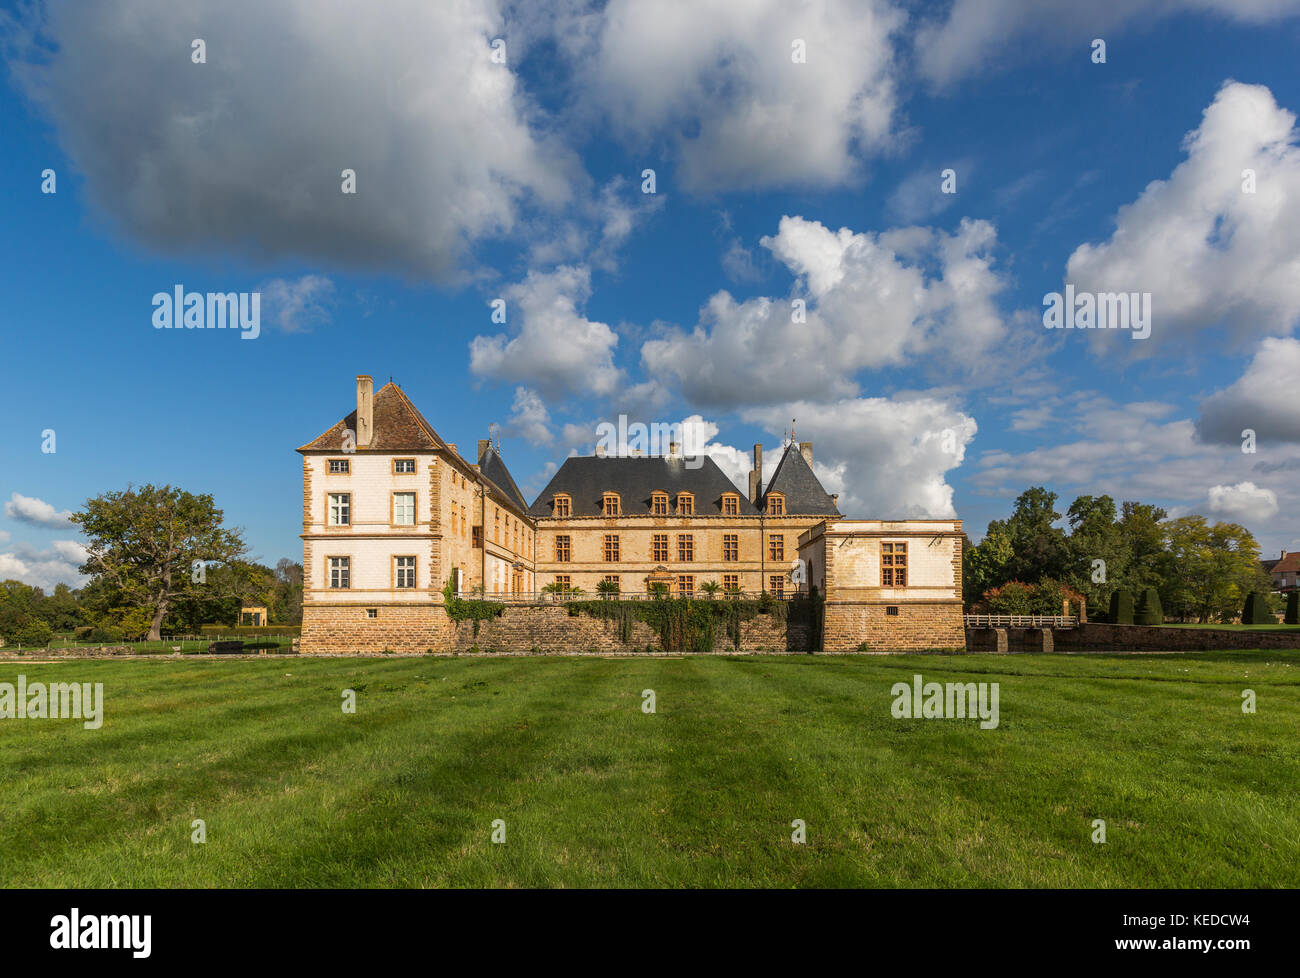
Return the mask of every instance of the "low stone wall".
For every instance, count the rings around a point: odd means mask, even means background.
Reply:
[[[961,603],[957,601],[898,602],[898,615],[888,615],[889,602],[837,600],[832,597],[826,601],[823,646],[826,652],[863,651],[873,653],[943,650],[965,650],[966,642]]]
[[[378,617],[372,620],[365,617],[365,606],[305,605],[299,649],[304,653],[403,652],[418,653],[443,650],[450,644],[453,624],[441,605],[377,605]]]
[[[1184,628],[1165,626],[1115,625],[1100,623],[1085,623],[1073,629],[975,628],[967,629],[967,648],[973,652],[1164,652],[1246,649],[1300,649],[1300,631],[1295,632]]]

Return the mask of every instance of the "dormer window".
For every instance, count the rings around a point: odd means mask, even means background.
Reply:
[[[651,501],[652,515],[657,516],[668,516],[668,495],[664,492],[653,492]]]
[[[571,498],[566,494],[556,494],[553,499],[553,513],[554,517],[567,518],[571,516]]]
[[[770,516],[781,516],[785,515],[785,501],[783,495],[777,493],[775,494],[769,494],[767,501],[767,514]]]
[[[678,515],[683,516],[694,515],[694,495],[686,491],[678,494],[677,505]]]
[[[732,493],[727,493],[722,496],[722,512],[724,516],[735,516],[739,514],[739,498],[738,494]]]
[[[603,515],[606,517],[617,517],[621,515],[621,502],[620,497],[617,493],[611,492],[607,492],[603,494]]]

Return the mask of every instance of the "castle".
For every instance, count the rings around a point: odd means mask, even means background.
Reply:
[[[490,441],[479,441],[473,463],[441,438],[399,387],[391,382],[374,392],[371,376],[356,377],[356,409],[299,450],[303,460],[304,593],[302,651],[437,651],[447,647],[455,627],[446,614],[444,591],[523,604],[568,593],[640,595],[666,591],[675,596],[771,595],[783,599],[814,588],[825,601],[823,633],[809,640],[820,649],[881,651],[964,647],[961,613],[961,525],[959,520],[866,521],[845,519],[812,471],[812,443],[789,443],[766,481],[761,447],[756,445],[747,492],[741,492],[708,456],[686,460],[676,444],[663,456],[570,456],[530,506]]]

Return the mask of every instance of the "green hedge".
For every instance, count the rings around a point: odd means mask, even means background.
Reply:
[[[797,598],[783,602],[766,593],[753,600],[733,599],[659,598],[647,601],[589,600],[567,602],[570,617],[585,615],[617,623],[620,642],[630,645],[633,621],[641,621],[657,632],[664,652],[713,652],[720,630],[735,649],[740,647],[741,623],[767,613],[779,620],[816,626],[821,608],[821,600],[815,597]]]
[[[1134,600],[1132,592],[1126,589],[1117,589],[1111,594],[1108,618],[1111,624],[1124,624],[1129,625],[1134,624]]]
[[[1247,597],[1242,616],[1242,624],[1258,625],[1263,624],[1276,624],[1276,619],[1269,609],[1268,596],[1257,592],[1251,592]]]
[[[1300,591],[1292,591],[1287,595],[1286,611],[1284,621],[1287,624],[1295,625],[1300,624]]]
[[[1164,617],[1159,592],[1154,588],[1147,588],[1143,592],[1134,616],[1134,623],[1141,625],[1164,625]]]

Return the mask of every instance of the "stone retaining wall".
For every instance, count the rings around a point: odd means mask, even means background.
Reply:
[[[1300,632],[1183,628],[1165,626],[1115,625],[1100,623],[1085,623],[1073,629],[975,628],[967,629],[967,647],[974,652],[1164,652],[1245,649],[1300,649]]]

